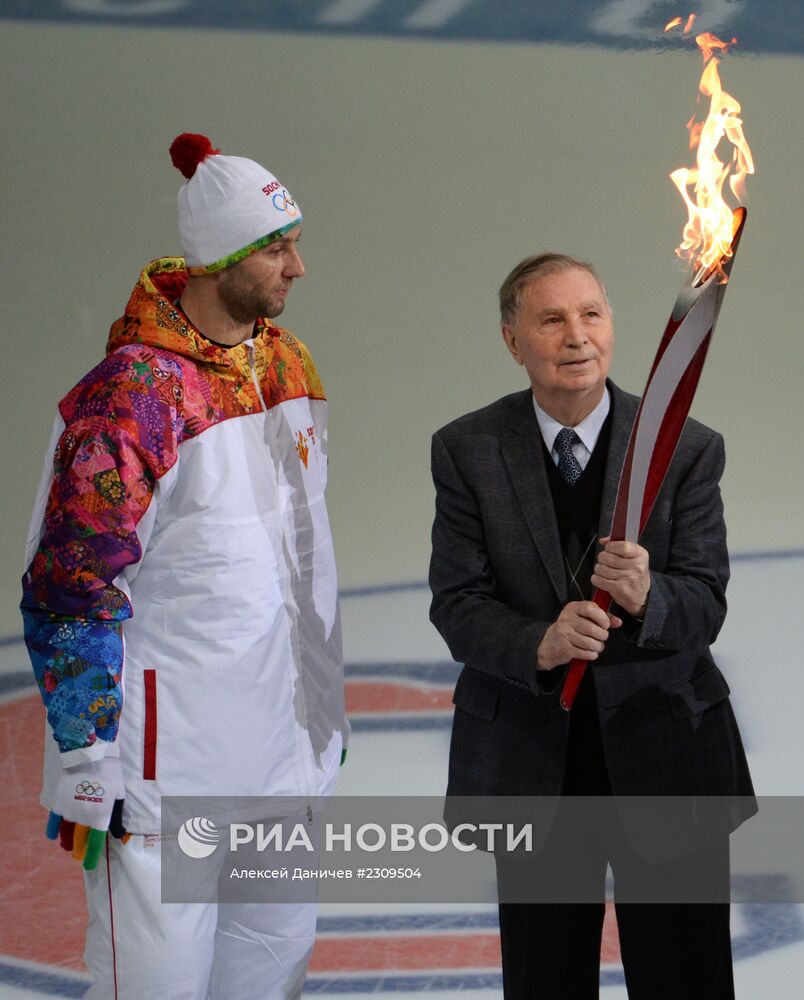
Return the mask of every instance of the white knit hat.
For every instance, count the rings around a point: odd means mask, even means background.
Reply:
[[[180,238],[188,269],[192,273],[209,273],[228,267],[272,242],[302,221],[300,209],[289,193],[274,176],[254,161],[240,157],[221,155],[204,135],[183,133],[174,140],[170,148],[172,162],[188,179],[178,194],[178,207]]]

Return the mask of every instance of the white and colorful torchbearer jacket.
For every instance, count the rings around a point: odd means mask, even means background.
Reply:
[[[310,354],[291,334],[267,320],[258,321],[252,339],[227,350],[205,340],[175,306],[188,277],[182,257],[151,262],[143,271],[122,318],[112,326],[106,356],[61,402],[29,535],[22,607],[28,648],[47,711],[49,733],[42,804],[49,808],[49,786],[62,767],[114,754],[121,757],[126,788],[124,823],[133,832],[158,832],[161,795],[262,796],[323,796],[332,790],[348,728],[344,715],[343,675],[335,564],[324,494],[327,474],[327,403]]]

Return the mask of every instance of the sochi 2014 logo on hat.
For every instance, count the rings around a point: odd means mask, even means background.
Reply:
[[[284,212],[293,219],[299,212],[297,205],[286,189],[282,190],[274,194],[272,198],[272,202],[274,207],[277,211]]]
[[[298,213],[298,208],[295,202],[286,189],[281,187],[278,181],[274,180],[261,188],[263,194],[271,198],[274,208],[278,211],[287,213],[291,217],[295,217]]]
[[[184,822],[178,831],[178,844],[183,853],[187,856],[194,859],[202,859],[211,856],[217,848],[220,836],[216,826],[213,822],[203,817],[194,817]]]

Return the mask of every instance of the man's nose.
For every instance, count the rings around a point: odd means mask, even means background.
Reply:
[[[302,277],[305,273],[305,268],[298,250],[294,248],[290,254],[288,255],[284,272],[286,276],[296,278]]]
[[[587,335],[581,317],[576,315],[572,315],[567,318],[565,325],[565,342],[570,346],[578,347],[583,345],[587,340]]]

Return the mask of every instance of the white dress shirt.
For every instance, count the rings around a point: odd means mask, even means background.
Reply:
[[[593,451],[603,424],[610,410],[610,394],[607,388],[600,402],[586,418],[573,428],[580,440],[573,447],[573,454],[584,470]],[[557,466],[559,459],[558,452],[553,448],[557,435],[564,427],[540,407],[534,395],[533,400],[537,419],[544,442]]]

